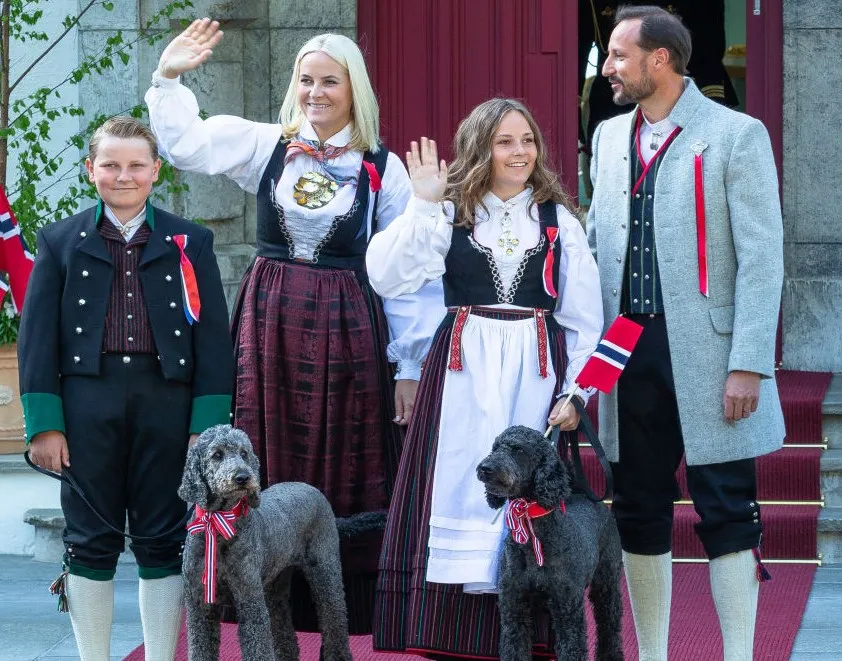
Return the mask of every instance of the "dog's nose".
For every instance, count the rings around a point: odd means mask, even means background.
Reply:
[[[244,471],[240,471],[234,476],[234,480],[237,485],[241,486],[245,485],[248,481],[250,477],[250,473]]]
[[[480,463],[477,468],[477,476],[480,481],[485,482],[489,481],[493,477],[493,470],[484,463]]]

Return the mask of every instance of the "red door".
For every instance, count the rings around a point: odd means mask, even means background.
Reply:
[[[386,146],[403,156],[411,140],[426,136],[436,139],[449,160],[451,139],[460,120],[477,104],[496,95],[521,99],[531,108],[547,140],[553,165],[560,168],[564,185],[571,192],[577,191],[577,0],[358,0],[358,41],[365,55],[380,104],[381,130]]]

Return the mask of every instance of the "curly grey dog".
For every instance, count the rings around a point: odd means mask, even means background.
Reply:
[[[622,602],[619,580],[622,561],[619,537],[612,514],[603,503],[594,503],[581,494],[571,494],[569,466],[559,458],[557,450],[539,431],[516,425],[506,430],[495,439],[491,453],[477,466],[477,477],[484,483],[489,506],[498,509],[518,499],[537,504],[531,511],[537,518],[521,519],[526,539],[519,543],[508,534],[500,563],[499,598],[501,625],[499,652],[501,661],[531,661],[532,608],[544,605],[549,613],[555,639],[555,653],[559,661],[587,661],[587,638],[584,606],[585,592],[588,585],[597,629],[596,660],[601,661],[619,661],[623,659],[621,632]],[[543,567],[537,560],[543,553]],[[537,537],[540,549],[533,545]]]
[[[238,633],[243,661],[297,661],[299,653],[289,602],[290,579],[295,568],[301,569],[310,586],[322,634],[321,660],[326,661],[351,661],[346,608],[339,556],[339,534],[330,504],[318,489],[302,483],[277,484],[261,492],[259,486],[259,464],[246,433],[226,425],[219,425],[204,431],[189,452],[178,496],[210,513],[230,510],[245,498],[248,505],[247,513],[233,522],[234,535],[229,541],[217,535],[215,603],[206,603],[202,579],[205,568],[205,534],[189,535],[185,543],[183,566],[187,612],[189,655],[190,661],[217,661],[220,639],[220,602],[233,602],[238,614]]]

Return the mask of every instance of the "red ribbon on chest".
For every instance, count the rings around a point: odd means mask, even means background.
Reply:
[[[703,147],[700,149],[694,146],[695,202],[696,217],[698,270],[699,290],[706,298],[709,294],[708,283],[706,232],[706,217],[704,196]]]
[[[189,324],[199,321],[201,305],[197,280],[193,266],[186,254],[185,249],[188,244],[189,237],[185,234],[179,234],[172,237],[180,252],[180,271],[182,287],[183,304],[185,315]]]
[[[195,517],[192,522],[187,525],[187,530],[190,535],[205,533],[205,565],[201,583],[205,586],[205,603],[214,603],[216,596],[216,573],[217,569],[216,558],[217,547],[216,542],[216,536],[221,534],[224,539],[231,540],[236,533],[233,524],[236,519],[247,514],[248,506],[244,497],[232,510],[223,511],[207,512],[197,505],[195,511]]]
[[[532,538],[533,550],[538,566],[542,567],[544,563],[542,544],[535,534],[531,520],[550,514],[555,508],[549,510],[542,507],[534,501],[528,501],[524,498],[520,498],[509,501],[506,513],[506,522],[512,534],[514,541],[519,544],[525,544]],[[566,513],[566,506],[562,501],[559,506],[562,513]]]

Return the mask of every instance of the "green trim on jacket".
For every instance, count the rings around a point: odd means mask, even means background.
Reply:
[[[47,431],[58,431],[62,433],[66,431],[62,400],[60,396],[49,393],[27,393],[21,396],[26,433],[26,442],[29,443],[33,437],[39,433]]]
[[[193,398],[189,434],[198,434],[215,425],[222,424],[230,424],[232,399],[232,395],[206,395]]]

